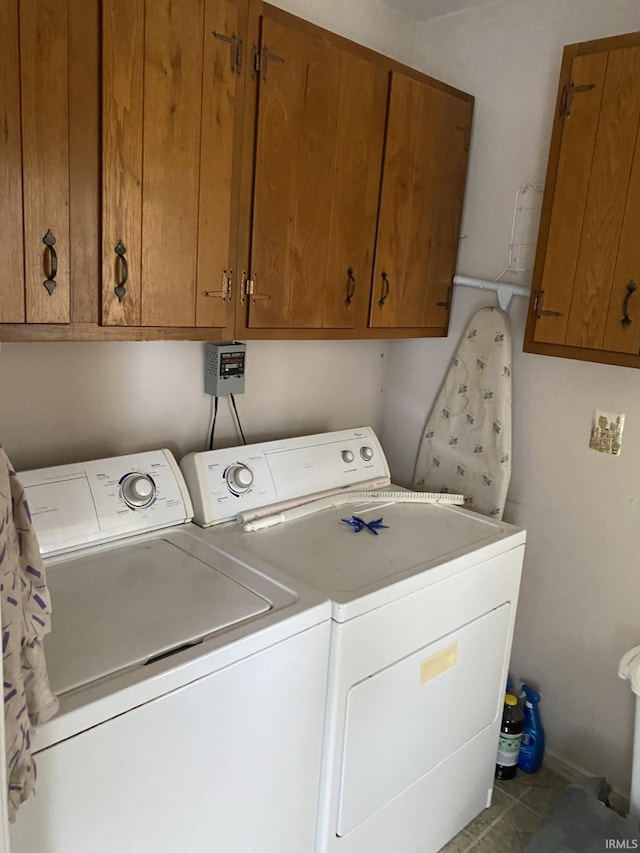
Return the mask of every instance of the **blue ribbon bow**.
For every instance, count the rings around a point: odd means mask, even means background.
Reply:
[[[343,518],[341,520],[352,527],[355,533],[359,533],[362,529],[366,528],[371,534],[378,535],[378,529],[388,529],[387,525],[382,524],[383,519],[381,518],[368,522],[361,518],[354,515],[349,519]]]

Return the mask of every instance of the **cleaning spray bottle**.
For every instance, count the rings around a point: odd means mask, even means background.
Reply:
[[[539,710],[540,695],[528,685],[522,683],[522,691],[524,695],[524,719],[522,735],[522,740],[518,757],[518,768],[527,773],[533,773],[541,768],[545,742],[544,730],[541,721]]]

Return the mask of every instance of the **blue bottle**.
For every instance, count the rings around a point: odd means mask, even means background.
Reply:
[[[541,722],[539,710],[540,695],[532,688],[526,684],[522,684],[522,691],[525,697],[524,711],[523,735],[518,760],[518,768],[527,773],[533,773],[541,768],[545,742],[544,730]]]

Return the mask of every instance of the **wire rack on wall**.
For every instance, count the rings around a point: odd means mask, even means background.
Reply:
[[[532,271],[535,259],[539,222],[542,206],[543,184],[530,182],[522,185],[516,192],[508,260],[506,266],[494,280],[480,279],[456,274],[452,280],[455,285],[495,291],[501,308],[507,312],[513,296],[529,298],[530,292],[529,288],[512,283],[501,281],[507,272],[519,273]]]
[[[544,185],[540,183],[528,183],[521,186],[516,192],[511,237],[509,247],[509,258],[505,272],[519,272],[532,271],[534,264]]]

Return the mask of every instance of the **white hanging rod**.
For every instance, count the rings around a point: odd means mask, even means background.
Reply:
[[[454,285],[457,285],[493,291],[497,293],[500,307],[507,312],[512,296],[520,296],[528,298],[530,294],[529,289],[518,285],[495,281],[491,281],[456,275],[453,279]]]

